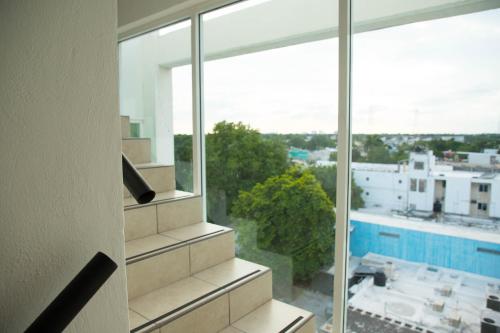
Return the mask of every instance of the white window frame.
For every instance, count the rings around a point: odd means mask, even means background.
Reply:
[[[348,226],[350,206],[351,180],[351,156],[352,144],[351,119],[351,0],[338,0],[339,4],[339,79],[338,91],[339,101],[337,147],[337,195],[335,257],[335,273],[333,303],[333,324],[332,333],[340,333],[345,332],[347,296],[347,264],[349,249],[349,239]],[[208,0],[192,6],[179,9],[175,6],[162,12],[152,21],[131,27],[121,27],[118,32],[118,43],[133,38],[151,31],[174,24],[187,19],[191,19],[191,54],[192,76],[193,148],[193,183],[194,193],[202,196],[203,208],[203,215],[206,220],[206,171],[203,98],[203,34],[201,20],[201,15],[210,11],[245,0]]]

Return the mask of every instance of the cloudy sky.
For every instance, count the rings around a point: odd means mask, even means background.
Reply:
[[[353,38],[353,133],[500,133],[500,9],[485,12],[413,24],[387,29],[358,34]],[[337,130],[338,38],[212,61],[205,63],[205,105],[206,129],[210,130],[217,121],[241,121],[265,133],[307,133],[316,132],[331,133]],[[174,107],[176,120],[175,133],[191,133],[190,67],[185,66],[174,69]]]

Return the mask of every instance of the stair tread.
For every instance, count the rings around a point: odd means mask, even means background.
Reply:
[[[213,266],[193,275],[195,277],[201,280],[211,283],[220,287],[258,270],[263,271],[268,271],[270,268],[238,258],[234,258],[214,266]]]
[[[142,205],[137,203],[137,201],[132,197],[130,197],[124,198],[124,206],[127,207],[141,206],[153,204],[158,202],[178,199],[192,197],[196,196],[193,193],[175,190],[171,190],[173,191],[169,191],[157,193],[155,197],[152,202]]]
[[[194,241],[204,237],[205,236],[209,236],[231,231],[232,229],[205,222],[203,222],[170,230],[166,232],[128,241],[125,244],[125,248],[126,258],[136,257],[142,254],[147,254],[166,247],[187,242],[188,241]]]
[[[129,301],[129,307],[134,311],[146,318],[150,320],[157,318],[166,313],[175,309],[216,289],[218,287],[211,284],[192,277],[188,277],[156,290],[147,294],[136,298]]]
[[[175,239],[182,241],[185,241],[211,234],[220,233],[232,230],[232,229],[214,224],[206,222],[201,222],[178,228],[169,230],[161,233],[162,235]]]
[[[284,328],[289,327],[291,332],[292,327],[296,328],[304,324],[308,320],[313,317],[312,313],[294,306],[272,299],[258,308],[243,317],[230,325],[244,333],[274,333],[282,331]],[[292,325],[299,317],[303,318]]]
[[[220,333],[246,333],[244,332],[239,330],[231,326],[229,326],[227,327],[221,331],[217,332]]]
[[[129,309],[128,311],[129,313],[129,322],[130,328],[133,328],[141,325],[147,322],[148,320],[142,316],[135,312]]]
[[[134,168],[135,167],[138,169],[158,168],[159,167],[174,167],[174,165],[165,164],[150,162],[152,163],[142,163],[134,164]]]
[[[261,271],[268,271],[269,268],[237,258],[233,258],[227,261],[209,268],[192,276],[180,280],[142,296],[140,296],[129,301],[129,308],[148,320],[153,320],[169,312],[184,306],[198,299],[200,302],[209,300],[212,297],[218,297],[219,292],[227,291],[231,288],[236,287],[241,280],[249,279],[255,276]]]
[[[151,138],[137,137],[124,137],[126,138],[122,138],[122,140],[144,140],[151,141]]]
[[[160,234],[155,234],[147,237],[136,239],[125,242],[125,252],[126,258],[128,258],[140,255],[146,253],[178,243],[179,241]]]

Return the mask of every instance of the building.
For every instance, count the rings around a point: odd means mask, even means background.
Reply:
[[[466,156],[467,163],[470,165],[475,166],[490,167],[494,167],[500,164],[500,156],[497,149],[484,149],[483,152],[458,152],[457,154],[462,156]]]
[[[392,211],[432,213],[441,212],[448,214],[485,218],[500,218],[500,174],[492,173],[461,171],[453,170],[453,166],[437,164],[432,151],[424,152],[410,152],[408,163],[396,164],[352,163],[353,173],[355,181],[363,190],[363,197],[366,208],[376,208],[387,213]]]

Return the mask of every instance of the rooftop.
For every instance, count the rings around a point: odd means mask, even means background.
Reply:
[[[350,289],[352,296],[349,301],[350,309],[371,316],[394,323],[399,323],[400,327],[411,327],[425,329],[434,332],[479,332],[481,317],[490,313],[486,306],[486,298],[490,295],[500,296],[500,280],[470,273],[428,265],[423,263],[416,263],[370,253],[362,258],[356,258],[351,269],[351,274],[361,265],[385,270],[389,278],[385,287],[376,287],[373,282],[373,277],[366,277],[358,284],[353,285]],[[392,268],[388,270],[386,262],[393,262]],[[367,318],[355,318],[351,320],[363,320]]]

